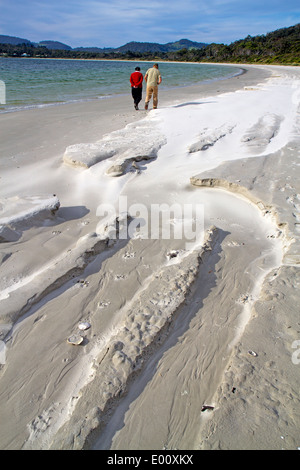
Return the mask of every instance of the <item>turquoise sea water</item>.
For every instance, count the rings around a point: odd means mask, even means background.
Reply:
[[[0,100],[0,112],[9,112],[30,107],[46,106],[77,101],[100,99],[119,94],[125,94],[130,92],[129,76],[139,64],[143,75],[154,62],[110,61],[47,59],[13,58],[0,58],[0,82],[5,90],[5,99]],[[159,67],[163,80],[161,87],[165,89],[192,85],[206,81],[223,79],[241,73],[241,68],[223,65],[217,65],[177,63],[160,63]]]

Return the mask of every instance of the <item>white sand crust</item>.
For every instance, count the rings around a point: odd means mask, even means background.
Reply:
[[[299,281],[300,189],[299,185],[300,129],[300,71],[294,67],[243,66],[248,72],[232,79],[159,93],[159,110],[132,112],[131,96],[91,103],[61,106],[0,115],[0,123],[6,136],[1,144],[0,233],[1,310],[0,315],[0,449],[103,449],[154,450],[241,449],[296,449],[300,447],[300,352]],[[166,226],[155,227],[156,220],[166,220],[171,236],[164,237]],[[25,131],[37,125],[35,136]],[[185,230],[200,224],[201,231]],[[125,227],[131,235],[123,237]]]
[[[23,230],[28,227],[32,226],[40,221],[44,222],[52,216],[54,216],[60,205],[58,198],[55,195],[46,197],[41,196],[25,197],[22,198],[18,196],[6,198],[0,200],[0,217],[0,241],[2,242],[18,240]]]
[[[146,160],[157,157],[157,153],[159,149],[165,142],[165,136],[157,131],[155,133],[155,126],[153,126],[153,120],[146,119],[137,123],[130,123],[123,129],[111,133],[98,142],[90,144],[76,144],[68,147],[65,152],[64,157],[64,162],[76,166],[82,166],[88,168],[104,160],[109,159],[115,162],[106,172],[111,176],[119,176],[123,174],[131,162]],[[121,171],[116,172],[110,170],[117,165],[121,166]]]

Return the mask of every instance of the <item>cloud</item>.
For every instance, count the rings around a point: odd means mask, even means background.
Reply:
[[[36,42],[47,39],[57,40],[68,44],[73,47],[82,46],[117,47],[133,40],[166,43],[183,37],[201,42],[223,42],[228,43],[248,35],[263,34],[278,28],[295,24],[300,21],[300,9],[299,0],[266,0],[262,2],[258,0],[184,0],[172,0],[151,0],[135,4],[121,0],[59,0],[44,1],[40,0],[2,0],[0,8],[0,34],[20,36]]]

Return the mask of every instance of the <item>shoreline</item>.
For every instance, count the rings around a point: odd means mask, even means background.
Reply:
[[[96,61],[124,62],[146,62],[153,63],[158,62],[165,63],[169,63],[194,64],[220,65],[238,66],[242,63],[239,62],[203,62],[205,61],[197,62],[178,61],[164,60],[163,59],[157,60],[135,59],[110,59],[98,58],[100,59],[92,58],[85,59],[83,58],[65,58],[59,57],[55,58],[47,57],[24,57],[4,56],[0,56],[0,58],[7,59],[13,58],[17,59],[26,60],[30,59],[47,60],[60,60]],[[250,66],[272,67],[299,67],[299,65],[295,63],[286,64],[280,63],[275,63],[271,64],[267,63],[244,63],[241,65],[252,67]]]
[[[298,234],[295,219],[300,191],[297,164],[300,140],[291,131],[299,125],[296,119],[298,102],[292,86],[289,68],[253,66],[244,74],[224,80],[178,90],[159,91],[159,110],[134,112],[131,96],[102,103],[69,104],[59,109],[41,109],[0,115],[0,123],[6,137],[2,143],[1,204],[8,198],[18,212],[21,201],[27,210],[34,203],[23,222],[7,225],[6,242],[1,244],[1,265],[4,281],[1,347],[0,385],[0,449],[195,449],[297,448],[299,417],[296,407],[300,401],[291,346],[298,338],[297,322]],[[103,203],[114,205],[121,196],[126,198],[129,209],[138,203],[149,211],[155,204],[203,204],[205,214],[203,236],[188,248],[182,239],[147,239],[107,240],[108,223],[100,232],[97,211]],[[69,345],[65,339],[77,333],[79,322],[90,322],[81,346]],[[119,177],[107,176],[110,167],[126,163],[124,174]],[[49,202],[31,199],[39,194],[55,194]],[[73,157],[67,165],[63,160],[71,149]],[[274,433],[266,432],[271,425]],[[87,167],[77,166],[84,161]]]
[[[47,156],[50,148],[53,147],[53,151],[49,155],[54,156],[59,152],[63,152],[67,146],[80,142],[95,142],[105,134],[123,128],[129,123],[143,118],[147,115],[142,108],[139,112],[133,111],[132,98],[129,91],[127,95],[115,96],[110,98],[108,103],[106,99],[97,100],[75,103],[70,103],[42,108],[36,108],[0,114],[0,124],[4,135],[11,134],[11,139],[2,142],[2,157],[11,157],[22,154],[23,145],[18,145],[18,141],[23,139],[27,142],[25,148],[34,149],[41,148],[41,139],[43,144],[43,150]],[[213,93],[218,83],[224,92],[228,92],[255,84],[257,80],[257,75],[250,67],[247,73],[216,82],[210,82],[199,85],[181,88],[174,88],[167,91],[159,90],[159,107],[171,106],[172,102],[178,103],[182,100],[208,96]],[[64,138],[60,122],[66,118],[71,119],[73,123],[73,128],[68,127],[68,136]],[[41,129],[48,126],[52,129],[57,141],[55,144],[48,137],[48,131]],[[259,70],[260,79],[264,80],[269,77],[271,72]],[[38,129],[37,136],[30,135],[33,128]],[[143,90],[143,104],[145,97],[145,90]],[[46,125],[41,126],[45,119]],[[237,82],[241,76],[242,82]],[[13,121],[14,131],[11,130]]]
[[[3,114],[46,108],[56,106],[63,106],[71,104],[78,104],[83,103],[96,102],[103,99],[109,99],[123,97],[127,96],[130,92],[130,87],[128,92],[121,92],[116,94],[108,95],[104,95],[99,97],[91,98],[83,98],[66,101],[62,101],[47,103],[41,103],[33,105],[25,105],[20,107],[16,106],[13,106],[7,109],[0,110],[0,115]],[[204,80],[201,82],[189,85],[167,87],[165,88],[163,83],[163,91],[167,92],[171,90],[178,90],[198,86],[204,85],[207,83],[212,83],[224,80],[229,80],[233,77],[237,76],[242,75],[246,73],[246,69],[240,68],[241,73],[236,73],[232,75],[222,78],[217,78],[209,80]],[[184,62],[161,61],[161,63],[182,64],[187,64]],[[124,60],[105,60],[112,62],[124,62]],[[200,65],[196,62],[191,62],[188,64],[195,65]],[[155,62],[153,61],[143,61],[150,64]],[[58,59],[61,60],[78,60],[76,59]],[[50,58],[49,59],[45,58],[45,60],[59,60]],[[125,62],[134,62],[136,61],[127,60]],[[208,63],[204,63],[204,65],[211,65]],[[235,64],[231,65],[236,68]],[[215,64],[218,66],[223,64]],[[144,86],[144,93],[145,91],[145,84]],[[78,59],[81,60],[86,60],[84,59]]]

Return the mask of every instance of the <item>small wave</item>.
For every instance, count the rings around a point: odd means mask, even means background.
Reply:
[[[23,111],[33,109],[39,109],[51,107],[64,105],[76,103],[90,102],[93,101],[105,99],[109,99],[113,97],[113,95],[105,95],[95,98],[84,98],[71,100],[54,102],[50,103],[43,103],[29,104],[17,106],[9,106],[5,108],[0,107],[0,114]]]

